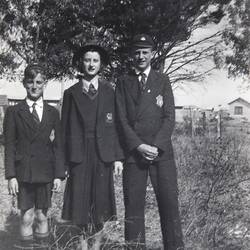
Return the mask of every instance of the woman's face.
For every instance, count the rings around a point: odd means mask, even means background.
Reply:
[[[87,77],[91,77],[91,78],[97,75],[100,70],[101,66],[101,61],[100,54],[98,52],[94,51],[89,51],[85,53],[83,57],[83,69],[84,73]]]

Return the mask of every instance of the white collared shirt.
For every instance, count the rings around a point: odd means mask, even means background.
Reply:
[[[141,81],[141,75],[138,74],[143,73],[146,75],[146,81],[147,81],[149,73],[150,73],[151,67],[150,65],[149,67],[148,67],[142,72],[135,68],[135,71],[136,75],[139,75],[138,78],[139,81]]]
[[[82,86],[85,92],[87,93],[89,90],[89,88],[90,84],[94,84],[93,85],[97,91],[98,89],[98,85],[99,85],[98,81],[99,77],[97,74],[91,81],[88,81],[83,78],[82,79]]]
[[[38,115],[40,121],[42,120],[43,110],[43,106],[44,106],[43,102],[43,98],[41,97],[35,102],[36,104],[35,108]],[[26,98],[26,103],[27,103],[29,107],[29,110],[32,114],[33,109],[32,104],[33,106],[34,101],[33,101],[28,98]]]

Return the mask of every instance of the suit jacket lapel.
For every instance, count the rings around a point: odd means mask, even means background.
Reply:
[[[19,115],[30,128],[34,131],[36,131],[37,127],[37,125],[33,118],[31,113],[30,112],[29,107],[25,100],[23,100],[20,106]]]
[[[79,81],[72,90],[72,95],[75,101],[77,108],[81,115],[84,120],[85,115],[84,110],[81,108],[82,104],[82,98],[83,92],[82,87],[82,83]]]
[[[154,93],[158,90],[157,87],[157,78],[153,70],[151,70],[148,77],[146,85],[146,89],[143,92],[141,96],[140,103],[138,109],[137,115],[140,116],[145,109],[150,105],[151,105],[154,100],[152,99],[155,97],[156,93]]]
[[[40,125],[40,130],[42,130],[49,121],[50,110],[51,112],[49,105],[45,102],[44,101],[43,114],[42,119]]]
[[[134,73],[130,73],[132,74],[128,75],[129,78],[126,84],[127,84],[127,87],[129,95],[131,96],[136,105],[138,105],[139,101],[139,97],[138,93],[140,93],[137,91],[141,91],[139,89],[139,83],[137,75]]]
[[[99,79],[98,94],[98,103],[97,118],[98,121],[99,116],[100,118],[103,111],[104,107],[105,96],[107,95],[105,95],[106,89],[104,85],[106,83],[104,83],[100,80]]]

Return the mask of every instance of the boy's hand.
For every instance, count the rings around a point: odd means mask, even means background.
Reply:
[[[16,196],[19,191],[18,184],[18,182],[16,178],[12,178],[8,180],[8,186],[9,194],[12,195]]]
[[[115,176],[120,175],[121,175],[121,174],[123,170],[123,163],[120,161],[116,161],[113,163],[114,167],[114,174]]]
[[[60,192],[61,188],[61,180],[59,178],[55,178],[57,179],[54,179],[53,183],[53,187],[52,191],[55,192]]]

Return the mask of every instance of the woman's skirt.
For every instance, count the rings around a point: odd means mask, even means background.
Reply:
[[[90,225],[96,226],[100,225],[109,220],[114,220],[116,217],[116,213],[114,189],[113,174],[113,167],[111,163],[107,164],[102,162],[98,154],[95,138],[86,138],[85,153],[83,162],[81,163],[70,166],[69,175],[65,188],[63,209],[62,214],[62,219],[71,220],[75,225],[84,226]]]

